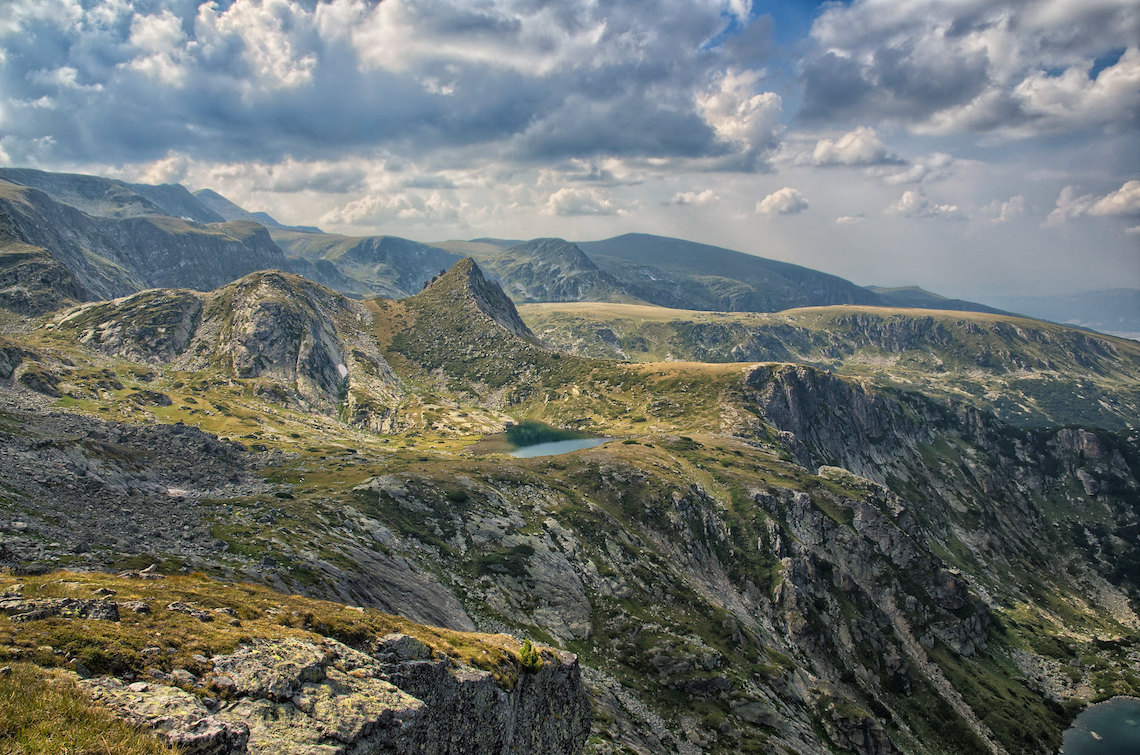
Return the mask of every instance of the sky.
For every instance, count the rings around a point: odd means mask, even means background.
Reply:
[[[424,241],[480,237],[598,239],[632,231],[676,236],[814,267],[866,285],[919,285],[946,295],[993,301],[1003,296],[1066,293],[1140,285],[1140,5],[1134,0],[852,0],[848,2],[726,0],[0,0],[0,164],[96,174],[149,183],[178,182],[193,190],[210,187],[250,210],[265,210],[281,221],[354,235],[391,234]]]

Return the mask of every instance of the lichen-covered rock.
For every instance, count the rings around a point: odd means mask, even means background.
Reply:
[[[103,677],[82,680],[80,684],[93,698],[135,725],[153,729],[172,745],[180,748],[188,755],[234,755],[245,752],[250,733],[249,727],[241,722],[224,721],[212,715],[198,697],[177,687],[139,682],[127,686],[115,678]]]

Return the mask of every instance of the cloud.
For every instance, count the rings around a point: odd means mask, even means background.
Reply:
[[[667,202],[662,203],[667,205],[688,206],[704,206],[716,203],[720,199],[713,189],[706,189],[699,192],[694,191],[677,193]]]
[[[892,167],[877,169],[878,174],[882,176],[884,182],[890,185],[913,184],[941,180],[949,176],[957,162],[951,155],[944,153],[935,153],[919,159],[900,169]]]
[[[819,166],[865,166],[899,162],[898,158],[890,153],[882,142],[873,128],[861,126],[833,140],[824,138],[817,142],[812,155],[812,162]]]
[[[749,70],[739,71],[730,69],[713,81],[709,88],[698,94],[695,101],[697,110],[719,139],[738,147],[743,154],[752,155],[768,153],[777,147],[781,131],[782,98],[771,91],[757,92],[761,73]]]
[[[875,119],[907,123],[916,131],[930,133],[995,132],[1012,137],[1085,129],[1134,129],[1140,114],[1140,16],[1131,0],[1101,0],[1085,3],[1063,0],[1026,3],[1019,0],[929,0],[905,3],[888,0],[859,0],[828,5],[816,19],[811,30],[814,46],[802,68],[805,119],[821,121]],[[1102,56],[1113,48],[1124,52],[1105,66]]]
[[[1025,210],[1025,198],[1021,194],[1005,200],[995,200],[982,208],[982,213],[993,222],[998,223],[1007,222],[1023,214]]]
[[[836,218],[834,222],[838,225],[851,225],[861,223],[866,219],[863,215],[852,216],[848,215],[846,216],[840,216]]]
[[[1115,191],[1096,201],[1088,210],[1089,214],[1101,216],[1140,215],[1140,180],[1129,180],[1119,190]]]
[[[784,187],[770,194],[756,203],[755,211],[759,214],[771,216],[776,215],[788,215],[801,213],[809,207],[807,199],[800,191],[789,187]]]
[[[428,193],[409,191],[380,194],[369,194],[324,214],[320,219],[321,225],[375,226],[394,221],[416,224],[429,224],[459,219],[463,205],[435,190]]]
[[[930,200],[919,190],[908,190],[901,196],[899,200],[891,205],[883,213],[887,215],[897,215],[910,218],[956,220],[961,220],[966,218],[957,205],[935,203]]]
[[[618,215],[628,213],[630,204],[609,196],[604,190],[597,188],[576,188],[562,188],[550,195],[545,205],[545,211],[549,214],[565,216],[595,216]]]
[[[355,154],[445,155],[474,162],[496,153],[516,162],[623,157],[685,161],[714,170],[735,156],[738,169],[758,168],[777,135],[780,96],[755,90],[757,53],[736,50],[738,40],[764,32],[768,24],[739,15],[752,6],[743,0],[646,0],[640,3],[563,4],[528,0],[384,0],[230,0],[221,3],[180,0],[6,0],[0,33],[0,90],[5,93],[0,119],[6,150],[14,160],[68,165],[146,163],[165,158],[172,145],[200,160],[276,162],[291,156],[329,160]],[[718,47],[706,44],[730,27],[743,30]]]
[[[1085,215],[1104,216],[1140,216],[1140,180],[1129,180],[1121,188],[1100,198],[1093,193],[1079,194],[1075,186],[1064,186],[1056,201],[1056,206],[1043,223],[1047,226],[1060,226],[1070,219]]]

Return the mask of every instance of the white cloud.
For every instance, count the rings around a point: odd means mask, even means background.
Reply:
[[[907,190],[899,199],[885,210],[883,214],[915,218],[958,220],[965,219],[964,215],[956,205],[938,203],[930,201],[920,190]]]
[[[129,62],[126,66],[154,80],[171,85],[180,85],[187,75],[185,51],[182,46],[186,38],[180,19],[167,9],[158,14],[133,16],[131,23],[129,42],[143,54]]]
[[[782,130],[779,123],[782,112],[782,100],[775,92],[757,92],[761,72],[749,70],[741,71],[729,70],[716,79],[709,88],[696,96],[696,109],[721,140],[738,146],[746,153],[773,149]]]
[[[789,187],[784,187],[770,194],[756,203],[755,210],[758,214],[769,215],[767,216],[797,214],[807,209],[809,204],[805,196],[799,190]]]
[[[865,216],[860,215],[853,216],[849,215],[837,217],[834,222],[838,225],[852,225],[861,223],[865,220]]]
[[[862,166],[879,164],[898,160],[891,155],[873,128],[861,126],[833,140],[824,138],[817,142],[812,155],[812,163],[821,166]]]
[[[810,31],[817,47],[804,63],[805,112],[814,117],[854,116],[905,122],[918,132],[942,134],[992,131],[1011,137],[1089,128],[1133,129],[1140,114],[1140,15],[1133,0],[1038,0],[1032,3],[1021,0],[865,0],[827,5]],[[1094,62],[1111,50],[1125,50],[1118,60],[1092,75]]]
[[[319,219],[322,225],[374,226],[393,221],[416,224],[454,220],[459,217],[463,207],[461,203],[436,191],[425,193],[408,191],[367,195],[326,213]]]
[[[1000,200],[996,200],[986,205],[982,210],[983,214],[994,223],[1007,222],[1023,214],[1025,210],[1025,198],[1021,194],[1010,198],[1004,201]]]
[[[1129,180],[1121,188],[1102,197],[1091,193],[1079,194],[1075,186],[1064,186],[1057,199],[1055,208],[1046,219],[1045,226],[1058,226],[1064,224],[1067,220],[1085,215],[1106,216],[1140,216],[1140,180]]]
[[[1140,215],[1140,180],[1129,180],[1119,190],[1115,191],[1096,201],[1089,210],[1089,214],[1101,216],[1132,215]]]
[[[550,195],[545,205],[545,211],[549,214],[566,216],[585,215],[617,215],[626,214],[630,208],[629,204],[612,197],[602,189],[594,187],[582,188],[573,188],[567,187],[559,190]]]
[[[294,87],[311,82],[318,62],[317,53],[304,49],[313,43],[305,36],[314,26],[313,14],[308,12],[300,5],[289,0],[236,0],[222,12],[217,3],[206,3],[200,6],[194,24],[196,37],[206,53],[223,50],[232,44],[238,45],[253,77],[252,86],[271,89]]]
[[[699,192],[694,191],[677,193],[666,204],[685,206],[704,206],[713,204],[719,200],[719,196],[711,189],[706,189]]]
[[[884,182],[890,185],[901,185],[937,181],[947,178],[952,172],[958,161],[948,154],[944,153],[934,153],[923,158],[915,160],[907,167],[900,169],[892,167],[877,168],[873,169],[877,174],[882,176]]]
[[[1072,129],[1109,124],[1133,123],[1140,114],[1140,49],[1134,47],[1126,50],[1116,64],[1101,71],[1095,79],[1090,78],[1091,61],[1085,61],[1067,68],[1058,76],[1041,71],[1032,72],[1014,88],[1013,95],[1025,112],[1051,130]]]

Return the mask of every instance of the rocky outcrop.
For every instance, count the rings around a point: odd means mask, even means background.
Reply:
[[[634,300],[634,296],[627,291],[622,283],[608,273],[603,271],[575,244],[557,238],[539,238],[511,247],[485,261],[487,272],[503,286],[504,292],[517,302]]]
[[[213,690],[221,699],[196,695],[168,684],[144,682],[126,684],[114,678],[93,678],[81,682],[96,699],[140,726],[152,728],[172,744],[203,755],[238,753],[297,755],[316,753],[416,753],[504,755],[511,752],[581,753],[589,731],[591,714],[574,655],[544,650],[540,669],[522,672],[513,688],[503,689],[489,673],[438,658],[423,643],[401,634],[383,638],[370,656],[329,638],[319,642],[298,639],[260,640],[241,646],[233,653],[208,659],[213,672],[191,684]]]
[[[15,241],[0,241],[0,307],[19,314],[35,316],[56,310],[87,298],[66,267],[42,249]]]
[[[356,404],[367,403],[373,411],[352,411],[357,423],[381,429],[391,421],[391,407],[401,391],[391,369],[380,354],[375,340],[364,330],[372,319],[365,306],[289,273],[262,270],[208,294],[176,289],[147,290],[126,298],[79,307],[60,316],[52,327],[76,334],[78,341],[102,352],[153,365],[168,365],[191,370],[220,368],[235,378],[267,380],[279,387],[279,396],[330,413],[351,396]]]
[[[96,217],[56,200],[40,190],[0,181],[0,232],[17,241],[43,249],[66,269],[86,299],[110,299],[154,287],[185,287],[208,291],[256,270],[285,267],[286,259],[263,226],[250,222],[204,224],[158,214],[139,217]]]

